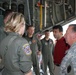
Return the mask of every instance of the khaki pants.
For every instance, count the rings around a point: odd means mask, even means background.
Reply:
[[[60,67],[55,65],[54,67],[55,67],[54,71],[54,75],[60,75]]]

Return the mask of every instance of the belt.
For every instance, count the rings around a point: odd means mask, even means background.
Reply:
[[[55,64],[56,66],[60,66],[60,64]]]

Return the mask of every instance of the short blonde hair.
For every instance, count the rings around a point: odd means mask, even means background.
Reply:
[[[21,26],[25,24],[25,22],[24,15],[22,13],[14,12],[13,12],[11,16],[9,13],[10,17],[6,23],[5,22],[5,26],[4,30],[7,32],[19,32]]]

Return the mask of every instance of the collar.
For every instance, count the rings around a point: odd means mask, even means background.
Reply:
[[[55,41],[65,40],[64,39],[64,37],[62,37],[58,40]]]
[[[76,42],[74,43],[73,43],[71,47],[76,47]]]
[[[17,35],[15,36],[20,36],[18,33],[12,32],[7,33],[10,35],[15,35],[13,36]]]

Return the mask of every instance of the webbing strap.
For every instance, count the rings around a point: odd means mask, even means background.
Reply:
[[[6,54],[8,50],[8,49],[11,44],[17,37],[18,36],[15,36],[11,38],[8,43],[6,47],[6,50],[4,54],[4,59]]]

